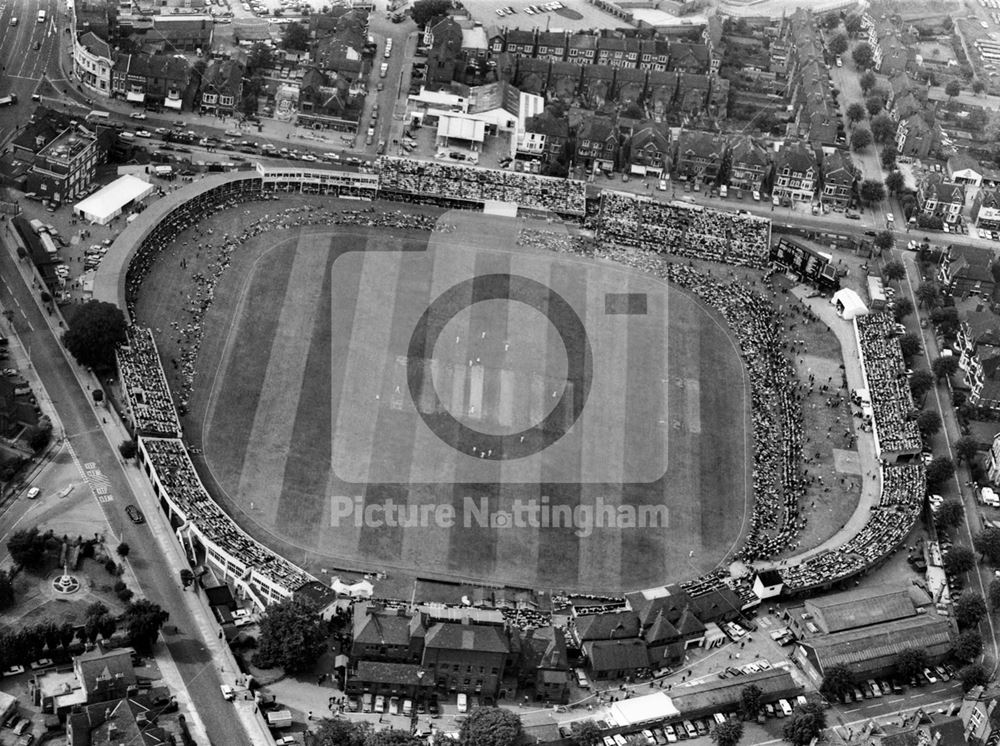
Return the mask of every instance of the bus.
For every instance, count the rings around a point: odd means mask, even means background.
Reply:
[[[44,23],[46,19],[46,11],[44,10],[40,10],[38,11],[37,22],[40,23]]]

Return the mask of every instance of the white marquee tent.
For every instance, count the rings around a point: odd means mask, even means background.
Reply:
[[[855,291],[849,288],[842,288],[835,293],[831,302],[836,307],[838,315],[847,320],[853,320],[856,316],[869,314],[868,308]]]
[[[75,214],[93,224],[105,225],[115,217],[122,213],[125,208],[147,197],[154,189],[153,185],[141,179],[131,175],[124,175],[75,205],[73,209]]]
[[[609,714],[615,725],[624,727],[633,726],[677,717],[681,714],[666,694],[662,692],[656,692],[651,694],[619,701],[611,705]]]

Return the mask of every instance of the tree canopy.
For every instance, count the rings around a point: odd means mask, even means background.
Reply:
[[[165,611],[157,604],[146,599],[139,599],[128,604],[122,618],[125,630],[131,645],[141,652],[150,652],[162,626],[169,618],[169,613]]]
[[[879,144],[886,143],[894,138],[896,131],[896,126],[890,117],[883,112],[878,114],[872,118],[869,124],[874,140]]]
[[[955,498],[948,498],[943,501],[938,509],[936,518],[939,526],[946,529],[956,528],[962,521],[965,513],[964,504],[961,499]]]
[[[907,296],[902,296],[897,300],[894,312],[894,317],[896,321],[900,321],[913,312],[914,308],[912,301]]]
[[[943,565],[946,572],[950,575],[955,575],[964,573],[972,569],[975,565],[975,554],[973,550],[965,546],[959,545],[953,545],[945,557]]]
[[[988,527],[974,537],[973,542],[974,548],[990,562],[994,565],[1000,565],[1000,529],[993,527]]]
[[[828,44],[829,51],[833,54],[838,56],[843,54],[848,50],[849,44],[846,34],[842,33],[838,33],[831,38]]]
[[[987,612],[986,603],[981,595],[971,590],[967,590],[962,593],[954,604],[954,610],[956,621],[960,628],[974,628]]]
[[[755,719],[760,711],[762,704],[762,691],[759,686],[753,684],[749,684],[741,688],[740,697],[740,711],[743,718],[750,720]]]
[[[861,182],[859,189],[860,197],[863,202],[868,205],[872,205],[880,202],[885,199],[886,194],[884,186],[882,182],[876,179],[867,179]]]
[[[928,409],[920,412],[916,420],[918,429],[923,437],[927,439],[940,431],[942,424],[941,418],[937,411],[932,409]]]
[[[576,746],[597,746],[602,743],[601,730],[593,720],[584,720],[582,721],[573,721],[570,726],[571,738]]]
[[[970,463],[977,457],[979,450],[978,440],[974,436],[966,435],[958,439],[955,444],[955,451],[958,460]]]
[[[942,294],[941,287],[937,282],[931,281],[927,281],[920,284],[916,291],[916,296],[919,303],[924,307],[932,308],[940,304]]]
[[[51,532],[41,533],[37,527],[32,527],[28,529],[22,529],[13,533],[8,540],[7,547],[15,563],[30,569],[37,569],[43,564],[47,555],[52,534]]]
[[[287,672],[296,672],[311,668],[324,648],[327,637],[322,620],[316,609],[309,605],[293,600],[286,600],[269,606],[259,623],[260,632],[258,649],[254,657],[254,664],[263,668],[281,667]]]
[[[713,729],[711,735],[712,739],[717,746],[737,746],[743,735],[743,723],[738,720],[729,719],[716,725]]]
[[[324,718],[314,732],[314,746],[366,746],[366,739],[373,731],[370,723],[363,721],[354,722],[341,717]]]
[[[988,684],[990,679],[989,673],[985,667],[980,664],[974,663],[965,666],[957,672],[957,678],[962,682],[962,690],[966,693],[976,686],[984,686]]]
[[[829,700],[840,699],[845,693],[853,688],[853,677],[848,666],[841,664],[836,664],[828,668],[825,672],[820,688],[820,692]]]
[[[954,464],[948,456],[937,456],[928,464],[925,470],[926,481],[929,488],[937,488],[952,477],[955,472]]]
[[[481,707],[473,710],[462,722],[460,732],[460,743],[464,746],[517,746],[521,743],[523,732],[521,720],[517,714],[503,708],[491,707]]]
[[[63,344],[81,365],[101,371],[113,369],[115,362],[115,351],[117,346],[126,340],[126,322],[122,311],[115,305],[99,301],[91,300],[79,306],[76,313],[72,316],[62,337]]]
[[[874,245],[881,251],[885,251],[892,248],[895,243],[895,238],[893,232],[888,230],[884,230],[878,232],[873,241]]]
[[[905,278],[906,274],[905,268],[903,264],[900,260],[894,259],[885,263],[882,269],[882,277],[887,280],[895,282]]]
[[[911,391],[915,400],[922,400],[925,395],[934,386],[935,378],[931,372],[923,369],[914,371],[910,379],[910,385]]]
[[[948,378],[956,373],[958,369],[958,361],[957,357],[953,355],[937,357],[932,363],[932,371],[939,380]]]
[[[927,658],[926,651],[921,648],[909,648],[898,653],[895,658],[893,665],[894,672],[902,678],[908,680],[913,678],[918,675],[927,664]]]
[[[905,179],[901,172],[894,170],[886,176],[885,185],[888,192],[892,194],[897,194],[905,188]]]
[[[852,58],[856,66],[859,70],[871,67],[874,55],[871,46],[866,42],[861,42],[855,46],[852,52]]]
[[[920,353],[922,348],[922,342],[920,336],[914,333],[909,332],[899,337],[899,343],[902,353],[905,358],[910,358]]]
[[[825,712],[819,704],[811,702],[795,708],[790,718],[786,720],[783,729],[783,738],[796,746],[807,746],[814,738],[818,738],[826,726],[826,719]]]
[[[308,28],[302,24],[294,21],[286,25],[282,38],[282,48],[286,50],[301,51],[305,51],[309,48],[310,36]]]
[[[951,98],[956,98],[961,92],[961,84],[957,79],[953,79],[947,83],[945,87],[945,94]]]
[[[863,150],[873,143],[873,138],[872,133],[868,128],[861,126],[857,126],[853,131],[851,135],[851,146],[855,151],[859,151]]]
[[[983,642],[980,633],[975,629],[965,629],[957,635],[953,643],[952,652],[955,657],[963,661],[972,661],[982,653],[983,647]]]
[[[851,124],[862,121],[867,117],[867,110],[863,104],[859,102],[853,102],[846,108],[846,116]]]
[[[414,21],[419,27],[423,27],[426,23],[433,19],[446,14],[451,6],[450,0],[418,0],[413,4],[411,15]]]

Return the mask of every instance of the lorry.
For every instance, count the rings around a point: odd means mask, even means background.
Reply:
[[[0,97],[0,106],[9,106],[17,104],[17,95],[13,93],[5,96]]]
[[[267,713],[267,717],[268,725],[273,728],[284,728],[292,726],[292,713],[287,709],[281,709],[279,710],[274,710]]]

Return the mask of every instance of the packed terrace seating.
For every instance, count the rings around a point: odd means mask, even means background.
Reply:
[[[445,163],[432,163],[398,158],[384,157],[379,160],[380,191],[384,197],[440,201],[444,204],[493,201],[514,203],[521,207],[535,210],[548,211],[567,216],[582,216],[585,209],[586,184],[581,181]]]
[[[919,464],[894,465],[882,468],[882,492],[879,504],[873,508],[871,517],[862,530],[841,547],[814,556],[796,565],[779,569],[787,591],[794,592],[826,585],[860,574],[875,565],[902,544],[916,523],[921,509],[926,489],[923,466]]]
[[[911,392],[905,373],[906,367],[895,329],[895,323],[891,315],[883,313],[857,317],[856,322],[861,356],[872,403],[874,427],[881,455],[892,453],[916,453],[920,451],[922,443],[916,423],[906,418],[914,408]]]
[[[127,406],[130,410],[135,430],[141,434],[169,437],[178,437],[181,432],[181,427],[161,364],[151,330],[133,326],[128,329],[126,345],[117,349],[118,368]]]
[[[711,209],[681,202],[664,203],[639,196],[606,190],[602,195],[600,212],[597,222],[599,240],[624,246],[640,248],[653,252],[714,261],[741,266],[763,268],[767,266],[769,253],[770,221],[764,218]]]
[[[205,542],[212,544],[244,566],[291,592],[310,581],[311,577],[292,564],[256,542],[240,529],[219,507],[204,489],[181,441],[176,439],[143,438],[142,442],[157,476],[169,499],[186,519],[192,522]]]

